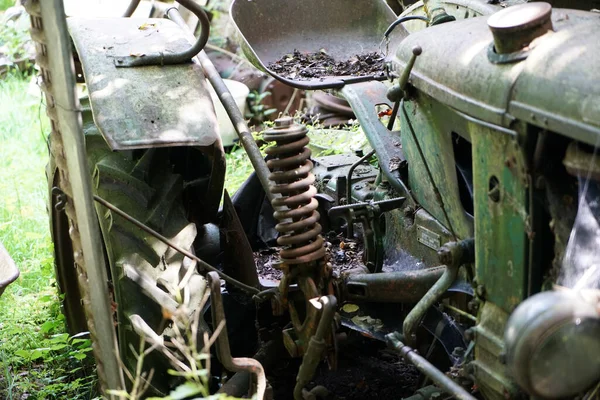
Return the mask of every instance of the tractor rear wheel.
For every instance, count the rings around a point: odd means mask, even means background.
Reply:
[[[130,348],[138,349],[140,344],[139,321],[160,335],[168,328],[165,316],[184,302],[189,316],[199,306],[205,290],[205,280],[196,270],[195,262],[175,251],[154,237],[98,203],[96,209],[102,233],[115,310],[114,321],[119,342],[120,356],[126,368],[134,372],[137,360]],[[197,227],[188,221],[182,200],[183,182],[180,175],[173,173],[170,148],[112,152],[93,122],[89,104],[82,102],[83,130],[86,142],[86,150],[94,194],[104,199],[182,247],[192,251]],[[50,188],[50,209],[52,238],[55,245],[55,263],[57,282],[63,298],[63,308],[69,333],[74,334],[88,330],[82,294],[87,292],[78,276],[68,229],[74,222],[69,220],[61,206],[62,197],[60,193],[61,183],[61,176],[52,158],[48,167],[48,180]],[[154,369],[154,388],[159,394],[167,391],[173,378],[167,374],[168,361],[156,351],[145,358],[144,370]],[[200,324],[200,332],[207,329],[205,324]]]

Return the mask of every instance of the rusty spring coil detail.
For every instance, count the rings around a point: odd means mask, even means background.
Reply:
[[[317,190],[313,185],[316,179],[311,172],[313,164],[309,159],[312,152],[307,147],[309,140],[306,127],[302,125],[294,123],[292,117],[283,117],[275,120],[275,126],[264,133],[265,140],[271,142],[275,141],[275,145],[266,149],[266,153],[273,158],[266,161],[271,173],[268,178],[276,184],[270,187],[271,193],[282,194],[271,202],[275,210],[274,216],[279,222],[276,226],[276,230],[281,234],[277,241],[279,245],[284,246],[280,253],[281,260],[288,265],[306,263],[318,260],[324,257],[326,253],[323,239],[320,234],[322,229],[319,223],[318,202],[315,197]]]

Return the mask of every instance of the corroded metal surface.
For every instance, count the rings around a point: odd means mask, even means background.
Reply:
[[[489,16],[471,18],[456,24],[444,24],[411,34],[401,43],[397,56],[396,70],[402,71],[412,56],[412,48],[417,45],[424,50],[416,63],[411,75],[411,84],[439,101],[471,116],[497,125],[510,126],[516,117],[545,128],[567,133],[573,137],[594,144],[593,138],[600,133],[600,113],[598,109],[600,90],[598,74],[600,62],[597,37],[598,28],[597,14],[573,10],[553,9],[552,14],[552,24],[555,32],[537,39],[526,60],[519,62],[498,65],[490,63],[488,50],[493,41],[493,36],[487,24]],[[475,39],[463,40],[467,37]]]
[[[375,79],[371,76],[361,77],[334,77],[314,78],[305,80],[289,79],[280,76],[266,68],[269,64],[296,50],[303,52],[318,52],[323,49],[334,58],[340,60],[347,60],[359,54],[385,50],[382,41],[385,30],[396,18],[394,12],[382,1],[341,0],[329,1],[284,1],[275,0],[255,1],[240,0],[232,2],[231,15],[244,41],[244,50],[248,58],[256,67],[268,72],[277,79],[291,86],[306,89],[340,87],[348,83]],[[406,32],[401,26],[394,31],[392,39],[405,36]]]
[[[546,39],[541,40],[525,62],[525,66],[515,83],[508,111],[516,117],[548,130],[555,131],[597,147],[600,134],[600,40],[600,26],[597,13],[589,13],[571,10],[561,10],[553,9],[553,23],[555,32]]]
[[[263,367],[260,362],[255,359],[244,357],[232,357],[226,325],[225,313],[221,294],[220,281],[219,275],[214,271],[207,274],[211,296],[211,311],[213,326],[216,331],[222,325],[221,333],[218,333],[215,343],[217,355],[219,360],[227,370],[236,372],[243,371],[250,373],[254,376],[256,388],[255,396],[259,399],[263,399],[265,394],[266,386],[266,377]]]
[[[178,0],[178,2],[191,11],[197,18],[201,25],[200,34],[192,46],[180,52],[166,51],[159,50],[154,52],[144,54],[143,56],[133,53],[127,56],[122,56],[114,59],[116,67],[133,67],[151,65],[159,65],[159,66],[180,64],[188,62],[201,51],[202,51],[208,40],[210,29],[210,23],[209,18],[204,9],[192,0]]]
[[[158,51],[179,52],[188,49],[190,45],[182,30],[171,21],[159,19],[92,19],[70,18],[67,23],[83,66],[95,122],[112,149],[117,150],[181,145],[192,146],[208,146],[220,141],[214,109],[201,68],[193,63],[165,67],[149,66],[134,68],[116,68],[115,58],[133,55],[141,56]]]
[[[314,186],[315,178],[311,171],[314,164],[309,160],[311,153],[307,146],[309,142],[306,127],[293,123],[292,117],[283,117],[275,121],[275,127],[264,132],[265,141],[275,141],[276,145],[266,149],[267,154],[274,157],[266,162],[272,172],[268,178],[276,184],[271,187],[271,192],[283,195],[271,202],[274,208],[287,206],[288,210],[276,211],[274,215],[280,222],[276,227],[281,236],[277,239],[278,244],[290,247],[282,250],[280,254],[283,262],[289,265],[308,263],[324,258],[326,252],[323,239],[320,235],[322,229],[319,223],[318,202],[314,197],[317,191]]]
[[[116,351],[116,340],[109,294],[105,260],[103,254],[102,239],[91,197],[91,184],[85,157],[85,144],[81,129],[81,120],[79,110],[79,103],[75,95],[75,76],[62,1],[58,0],[50,1],[29,0],[24,4],[31,17],[31,35],[36,43],[36,63],[40,66],[42,86],[45,96],[46,112],[51,122],[50,151],[55,162],[65,196],[65,212],[69,221],[69,234],[72,244],[74,267],[77,272],[78,285],[92,343],[92,348],[97,364],[100,390],[114,389],[118,390],[124,386],[124,378],[118,363]]]

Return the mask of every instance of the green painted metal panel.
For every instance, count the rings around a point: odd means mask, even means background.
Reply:
[[[526,297],[527,269],[527,262],[529,219],[527,212],[527,183],[523,158],[514,136],[472,123],[470,127],[473,151],[476,258],[476,284],[484,286],[479,290],[486,301],[491,301],[509,313]],[[490,191],[490,181],[498,181],[497,191]]]
[[[406,115],[402,114],[402,147],[409,165],[409,183],[414,196],[418,203],[446,227],[451,228],[436,197],[434,186],[438,189],[453,229],[458,238],[464,239],[473,236],[473,226],[472,219],[467,215],[460,199],[452,140],[452,131],[466,135],[467,121],[447,107],[425,95],[417,94],[414,100],[405,103]],[[417,148],[417,144],[409,131],[412,127],[417,140],[427,160],[426,161],[432,174],[434,183],[430,180]]]

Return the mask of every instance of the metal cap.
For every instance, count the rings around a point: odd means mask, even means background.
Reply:
[[[292,125],[293,123],[293,118],[289,116],[282,116],[284,117],[277,118],[275,121],[275,127],[279,128],[282,127],[288,127]]]
[[[514,53],[524,49],[536,38],[544,34],[552,29],[551,15],[552,9],[550,3],[540,2],[533,2],[509,7],[490,16],[488,20],[488,25],[492,32],[494,39],[494,45],[496,53],[501,54]]]

